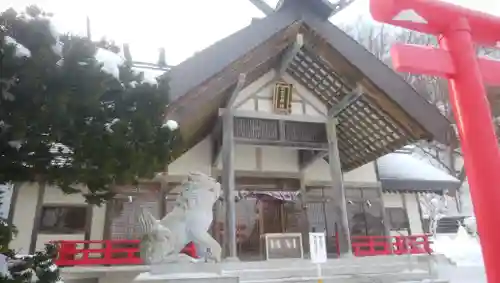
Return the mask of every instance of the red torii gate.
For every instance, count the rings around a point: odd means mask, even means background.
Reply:
[[[416,31],[438,36],[440,48],[397,44],[390,49],[395,69],[399,71],[441,76],[448,79],[450,91],[449,95],[458,129],[469,183],[481,241],[483,256],[489,283],[500,283],[500,220],[500,156],[489,104],[486,96],[485,83],[491,85],[500,85],[500,61],[476,57],[475,44],[500,47],[500,18],[436,0],[370,0],[370,11],[375,20]]]

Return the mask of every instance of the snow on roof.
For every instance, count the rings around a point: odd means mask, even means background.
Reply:
[[[447,189],[456,189],[460,182],[458,179],[424,161],[419,160],[411,155],[402,153],[390,153],[378,159],[377,162],[378,173],[384,189],[397,189],[420,190],[436,190],[441,191]]]

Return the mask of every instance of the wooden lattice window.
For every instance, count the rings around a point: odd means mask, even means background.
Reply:
[[[390,229],[393,231],[405,230],[409,229],[409,221],[407,213],[405,209],[404,208],[396,207],[390,207],[385,209],[386,211],[386,215],[389,220],[390,225]]]
[[[40,220],[39,231],[40,233],[53,234],[75,234],[84,233],[87,220],[87,206],[81,205],[44,205],[42,208],[42,212]]]

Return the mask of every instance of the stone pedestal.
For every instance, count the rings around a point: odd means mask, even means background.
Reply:
[[[217,264],[207,263],[195,263],[197,264],[189,263],[177,264],[173,264],[157,265],[151,266],[150,271],[139,274],[134,280],[134,282],[141,283],[168,283],[172,282],[181,283],[237,283],[239,282],[238,276],[223,276],[222,273],[221,266]]]

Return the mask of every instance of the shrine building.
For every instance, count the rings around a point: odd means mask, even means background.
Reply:
[[[132,249],[138,240],[136,220],[140,209],[147,208],[159,219],[171,210],[180,184],[190,171],[198,171],[220,179],[225,199],[215,205],[211,233],[224,247],[224,257],[245,260],[258,260],[287,257],[308,257],[307,234],[313,231],[326,233],[329,258],[341,257],[346,254],[363,255],[390,254],[395,250],[382,244],[374,248],[375,238],[391,243],[405,237],[423,245],[398,250],[402,253],[430,253],[424,246],[427,236],[418,195],[422,193],[442,193],[456,188],[459,183],[457,179],[427,164],[417,168],[411,155],[394,151],[421,140],[435,140],[447,145],[450,123],[437,109],[416,92],[403,78],[328,20],[333,8],[321,0],[300,1],[283,0],[274,12],[195,54],[166,73],[170,80],[171,103],[167,110],[169,118],[177,121],[187,151],[167,167],[160,177],[134,186],[117,188],[117,197],[101,207],[86,205],[81,195],[65,195],[56,188],[37,189],[36,184],[19,184],[14,191],[9,218],[19,228],[19,235],[12,243],[12,247],[27,253],[41,248],[49,241],[64,241],[75,251],[73,256],[64,258],[61,266],[141,264],[136,253],[126,253],[125,248]],[[83,251],[103,241],[122,241],[122,256],[106,257],[96,250]],[[281,247],[294,243],[288,250]]]

